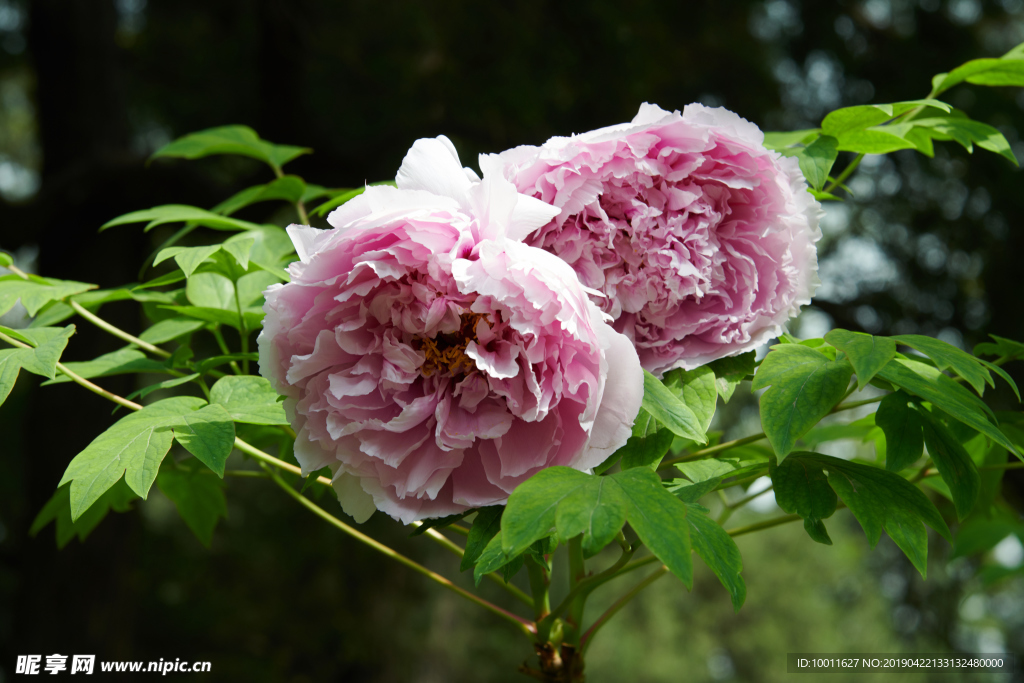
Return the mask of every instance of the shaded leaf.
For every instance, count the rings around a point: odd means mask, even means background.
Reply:
[[[875,416],[875,422],[882,430],[885,436],[886,450],[886,470],[897,472],[910,466],[922,457],[924,444],[922,430],[923,425],[920,413],[909,406],[911,402],[910,396],[900,390],[885,397],[880,403]]]
[[[162,467],[156,481],[158,487],[175,505],[179,513],[186,524],[204,546],[209,547],[212,541],[212,536],[219,519],[227,517],[227,508],[222,481],[197,468]]]
[[[930,402],[947,414],[991,438],[1011,451],[1019,452],[1007,438],[987,417],[992,411],[976,396],[935,368],[920,362],[897,358],[889,363],[877,376],[901,388]]]
[[[715,574],[729,593],[735,610],[740,611],[746,596],[746,585],[741,575],[742,569],[742,557],[735,542],[724,529],[696,506],[689,505],[687,517],[690,541],[694,550]]]
[[[467,537],[465,551],[460,564],[460,571],[465,571],[474,566],[486,547],[499,532],[502,514],[505,506],[487,506],[479,510]]]
[[[732,396],[736,388],[748,375],[752,375],[755,369],[756,353],[752,351],[734,356],[722,358],[712,362],[708,365],[715,374],[718,394],[726,404]]]
[[[171,423],[175,439],[188,451],[219,476],[223,478],[226,461],[233,448],[235,433],[231,416],[223,406],[218,404],[211,404],[194,411],[184,412]]]
[[[935,416],[923,409],[918,411],[923,419],[923,435],[930,455],[943,480],[947,484],[959,518],[963,520],[973,509],[979,495],[981,482],[977,467],[963,446],[943,423]]]

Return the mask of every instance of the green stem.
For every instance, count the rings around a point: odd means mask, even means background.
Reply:
[[[860,153],[851,162],[838,177],[833,180],[829,185],[825,187],[824,191],[830,193],[839,186],[843,184],[845,181],[853,172],[858,167],[865,155],[864,153]]]
[[[165,358],[169,358],[172,354],[156,346],[131,335],[103,320],[72,299],[68,299],[68,304],[81,316],[93,324],[116,337],[135,345],[155,355]]]
[[[762,432],[757,434],[726,442],[678,457],[662,461],[658,469],[666,469],[678,463],[698,459],[766,438],[766,434]],[[885,396],[879,396],[873,398],[837,405],[829,414],[845,411],[873,403],[880,402]]]
[[[730,536],[734,537],[773,527],[795,521],[800,520],[800,515],[792,514],[774,518],[761,522],[729,530],[726,531]]]
[[[123,398],[106,390],[91,382],[70,370],[60,362],[56,362],[56,369],[64,374],[76,383],[94,393],[122,406],[135,411],[142,409],[142,405]],[[19,348],[35,348],[26,344],[0,333],[0,340]]]
[[[247,454],[260,462],[302,477],[302,472],[300,468],[277,458],[247,443],[236,437],[234,447],[240,451]],[[533,602],[530,597],[517,587],[511,584],[507,584],[502,577],[493,572],[486,575],[488,579],[500,585],[505,590],[522,602],[532,606]],[[424,534],[447,549],[462,557],[465,551],[434,529],[427,529]],[[319,475],[314,482],[322,485],[333,488],[332,480]],[[412,522],[413,527],[420,527],[423,522]]]
[[[772,490],[774,486],[770,486],[757,493],[749,495],[727,506],[732,510],[735,510],[745,505],[751,501],[759,497]]]
[[[764,439],[766,436],[764,432],[754,435],[737,439],[706,448],[675,458],[663,460],[657,469],[666,469],[677,463],[698,459],[727,450],[738,447]]]
[[[584,634],[581,639],[581,644],[582,652],[585,653],[593,637],[603,625],[607,623],[611,618],[644,589],[662,576],[668,571],[666,566],[663,566],[654,572],[636,585],[631,590],[621,597],[598,618]]]
[[[433,581],[514,624],[531,642],[537,630],[536,625],[458,586],[446,578],[432,571],[353,528],[324,510],[290,486],[268,466],[263,464],[264,469],[278,486],[299,503],[321,518],[353,538],[369,546]]]
[[[538,633],[545,641],[548,633],[541,631],[540,622],[551,612],[550,599],[550,578],[547,568],[543,566],[532,556],[527,555],[525,562],[528,573],[529,582],[533,599],[532,603],[534,608],[535,620],[538,624]]]
[[[295,204],[296,210],[301,223],[304,225],[309,225],[309,221],[308,214],[303,201],[300,198]]]
[[[209,328],[214,336],[223,355],[230,355],[230,351],[220,330],[220,325],[216,323],[213,327]],[[236,375],[243,374],[236,361],[232,360],[229,363]]]
[[[541,629],[546,625],[549,629],[554,620],[570,609],[577,600],[585,601],[588,595],[598,587],[628,571],[629,562],[636,550],[626,544],[618,560],[609,568],[594,576],[585,578],[572,585],[570,591],[563,599],[550,613],[540,625]],[[572,555],[571,548],[573,539],[570,539],[570,567]]]

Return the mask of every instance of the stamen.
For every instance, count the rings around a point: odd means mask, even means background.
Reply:
[[[432,338],[417,338],[420,350],[426,355],[421,370],[423,376],[430,377],[436,372],[456,377],[467,374],[475,369],[475,361],[466,355],[465,351],[469,343],[478,341],[476,335],[476,326],[481,319],[488,323],[485,315],[471,312],[467,312],[460,315],[461,322],[460,329],[454,333],[441,333]]]

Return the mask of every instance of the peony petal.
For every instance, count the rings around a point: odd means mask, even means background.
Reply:
[[[422,190],[437,195],[453,199],[463,206],[469,205],[469,194],[473,184],[466,174],[459,160],[457,152],[448,138],[443,135],[436,138],[417,140],[410,149],[403,161],[396,177],[397,186],[403,190]]]

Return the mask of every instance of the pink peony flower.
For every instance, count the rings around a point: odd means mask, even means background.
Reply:
[[[565,261],[518,241],[549,221],[558,209],[520,194],[500,176],[483,181],[461,167],[451,143],[444,137],[416,142],[398,173],[398,188],[373,187],[333,212],[328,219],[335,229],[325,231],[294,225],[288,229],[301,259],[289,267],[292,282],[267,289],[264,328],[259,338],[260,370],[286,398],[285,405],[297,434],[294,452],[305,473],[329,466],[344,510],[361,522],[379,509],[404,522],[458,513],[472,507],[503,504],[514,487],[542,468],[563,464],[583,471],[595,466],[626,442],[642,399],[643,381],[639,361],[629,341],[609,326]]]
[[[764,148],[762,132],[753,124],[724,109],[688,104],[681,116],[644,103],[632,122],[566,138],[553,138],[541,147],[521,147],[479,159],[485,178],[500,176],[512,180],[520,191],[559,207],[559,215],[524,240],[560,257],[573,267],[583,284],[605,294],[594,302],[614,318],[614,327],[635,343],[643,367],[657,375],[678,367],[688,369],[759,346],[778,334],[783,324],[809,302],[818,284],[816,252],[820,207],[809,193],[796,161]]]

